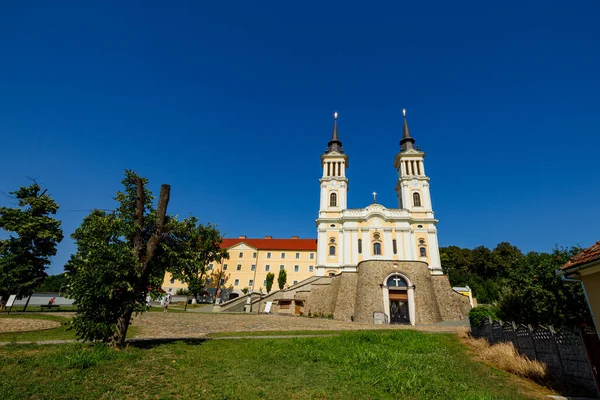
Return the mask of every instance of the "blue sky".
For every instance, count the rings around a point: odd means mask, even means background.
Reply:
[[[600,3],[591,0],[567,3],[563,1],[449,2],[175,2],[2,2],[0,8],[0,192],[7,193],[35,178],[58,200],[67,238],[92,208],[114,208],[113,198],[127,167],[148,178],[156,194],[161,183],[172,184],[169,212],[216,223],[225,235],[316,237],[321,155],[330,137],[333,111],[339,111],[339,134],[350,160],[347,174],[350,180],[349,207],[366,207],[377,190],[380,204],[396,207],[394,162],[402,127],[401,109],[406,107],[411,131],[426,156],[441,245],[476,246],[508,241],[524,250],[549,251],[555,244],[588,246],[599,239],[600,199],[600,95]],[[49,272],[59,273],[75,246],[65,238]],[[0,205],[12,204],[0,193]]]

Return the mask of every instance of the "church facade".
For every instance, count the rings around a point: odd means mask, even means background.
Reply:
[[[271,312],[307,315],[326,315],[336,319],[369,323],[390,323],[425,324],[466,318],[470,307],[469,298],[452,290],[447,277],[442,271],[437,238],[436,220],[433,212],[429,187],[429,179],[425,173],[424,162],[425,153],[416,148],[403,109],[404,123],[399,152],[395,155],[393,164],[398,174],[396,185],[398,207],[387,208],[377,203],[375,192],[373,203],[361,209],[347,209],[348,181],[346,174],[350,159],[344,152],[338,132],[337,112],[334,116],[333,132],[326,151],[321,157],[322,173],[320,180],[320,206],[317,221],[317,259],[315,276],[283,290],[253,301],[262,312],[270,301]]]

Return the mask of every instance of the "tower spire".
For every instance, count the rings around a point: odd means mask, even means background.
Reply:
[[[339,153],[343,153],[342,144],[342,143],[339,139],[338,135],[337,124],[338,113],[336,111],[334,114],[334,125],[331,139],[328,143],[328,147],[327,148],[326,153],[329,153],[334,151]]]
[[[406,115],[406,109],[403,109],[404,124],[403,131],[403,136],[400,142],[401,151],[406,151],[414,148],[415,139],[411,137],[407,122]]]

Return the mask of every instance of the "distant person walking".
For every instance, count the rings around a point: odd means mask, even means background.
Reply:
[[[170,294],[167,293],[164,299],[163,312],[167,312],[168,310],[169,305],[170,301]]]
[[[53,305],[55,301],[55,297],[53,297],[49,300],[48,305],[51,306]]]

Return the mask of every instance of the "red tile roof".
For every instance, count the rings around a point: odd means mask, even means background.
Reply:
[[[259,250],[308,250],[317,251],[317,239],[302,239],[298,238],[286,239],[249,238],[224,238],[221,247],[224,248],[230,248],[240,243],[244,243]]]
[[[564,271],[565,270],[573,268],[596,261],[600,261],[600,240],[590,247],[573,256],[568,262],[561,267]]]

